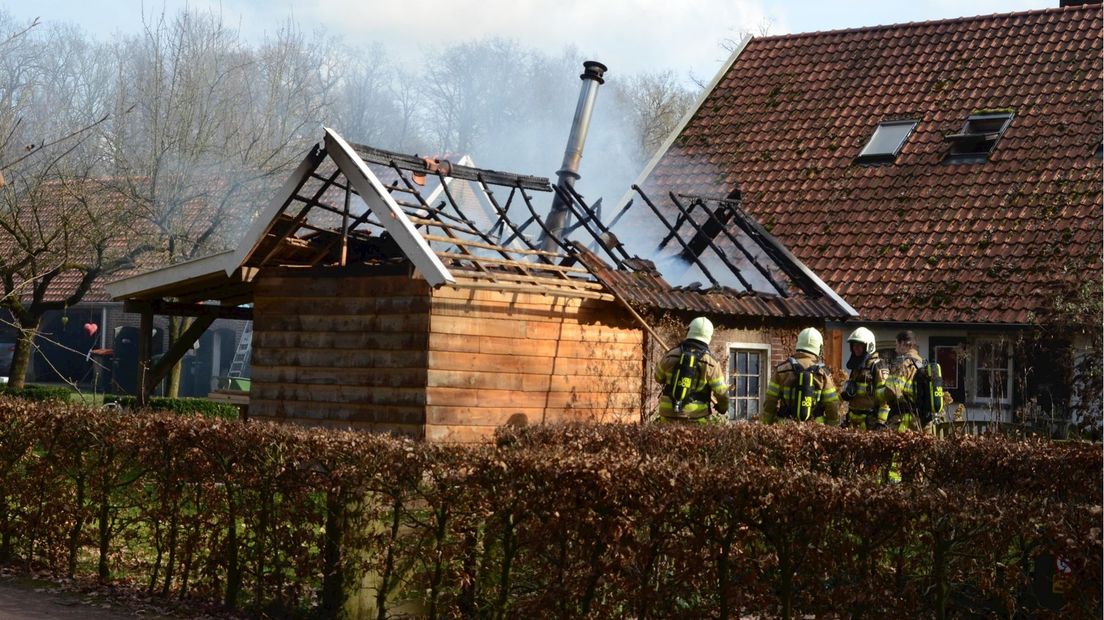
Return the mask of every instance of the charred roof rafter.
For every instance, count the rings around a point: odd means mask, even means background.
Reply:
[[[740,250],[751,264],[755,267],[782,297],[790,297],[787,289],[778,282],[767,268],[759,262],[749,250],[731,232],[727,225],[718,219],[716,213],[708,208],[707,202],[712,200],[730,211],[743,231],[740,220],[747,217],[740,207],[739,201],[727,199],[712,199],[684,194],[677,195],[701,205],[711,219],[720,226],[720,232],[724,234],[734,246]],[[757,241],[757,239],[748,234],[752,241]]]

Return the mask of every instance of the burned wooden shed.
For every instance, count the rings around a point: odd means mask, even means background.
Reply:
[[[554,187],[544,178],[474,168],[351,144],[330,129],[258,216],[236,250],[128,278],[108,285],[111,292],[150,323],[155,313],[199,316],[192,329],[156,364],[149,364],[142,385],[151,386],[215,316],[251,317],[254,323],[249,415],[253,418],[401,433],[434,441],[465,442],[486,439],[499,425],[579,421],[636,421],[648,405],[649,352],[661,339],[650,326],[657,312],[706,313],[725,326],[751,316],[811,323],[848,316],[850,309],[761,230],[700,240],[711,217],[747,219],[737,203],[692,198],[681,221],[657,231],[643,208],[631,218],[613,217],[608,224],[573,188]],[[631,234],[646,248],[657,235],[681,246],[681,279],[708,272],[710,287],[670,285],[654,261],[629,252],[618,234]],[[554,195],[569,210],[572,222],[559,235],[544,226],[545,203]],[[675,260],[662,248],[651,259]]]

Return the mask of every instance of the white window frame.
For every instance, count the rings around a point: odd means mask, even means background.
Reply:
[[[992,406],[993,405],[1010,406],[1012,402],[1014,359],[1011,343],[1006,339],[998,338],[975,338],[972,343],[972,359],[970,365],[971,380],[971,404]],[[979,393],[979,377],[980,347],[988,344],[1003,345],[1008,359],[1005,370],[1007,377],[1005,384],[1004,398],[983,397]]]
[[[727,357],[725,370],[726,376],[726,382],[729,386],[729,409],[727,413],[728,421],[745,421],[735,417],[736,399],[735,393],[736,385],[734,378],[735,351],[759,352],[763,354],[760,366],[759,389],[759,407],[761,415],[762,404],[766,393],[767,383],[770,379],[771,361],[771,345],[764,343],[738,342],[727,342],[726,347]]]

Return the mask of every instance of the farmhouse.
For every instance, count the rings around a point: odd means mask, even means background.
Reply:
[[[910,328],[919,335],[922,355],[941,362],[947,388],[972,420],[1011,421],[1021,408],[1061,417],[1078,398],[1073,362],[1099,362],[1101,239],[1101,6],[1097,3],[1029,12],[750,39],[739,48],[637,181],[650,193],[725,194],[739,188],[743,208],[859,311],[859,324],[870,326],[891,358],[895,332]],[[827,337],[837,345],[855,325],[835,325]],[[828,364],[839,367],[843,357],[828,357]]]
[[[680,338],[655,327],[665,315],[680,321],[704,312],[719,324],[714,347],[731,344],[730,367],[744,377],[733,413],[757,412],[760,368],[781,357],[798,328],[851,317],[855,312],[741,209],[736,197],[651,196],[638,189],[637,200],[606,219],[572,187],[551,186],[547,179],[476,168],[354,145],[330,129],[260,213],[236,250],[126,278],[108,285],[112,295],[140,314],[143,334],[158,314],[197,316],[192,328],[155,364],[149,364],[141,383],[148,391],[212,320],[220,317],[253,319],[252,384],[248,397],[249,417],[405,434],[433,441],[462,442],[484,440],[500,425],[583,420],[638,420],[650,408],[650,353]],[[567,225],[558,231],[544,223],[549,197],[568,211]],[[616,229],[640,235],[623,241],[611,227],[633,221]],[[682,215],[670,220],[663,215],[671,208]],[[718,230],[718,220],[735,226]],[[147,343],[139,358],[149,359]]]
[[[16,183],[4,189],[4,206],[8,215],[0,232],[0,252],[9,259],[0,269],[4,300],[0,315],[0,377],[6,377],[22,330],[35,331],[34,345],[28,361],[27,380],[47,383],[62,382],[111,393],[134,393],[137,366],[138,316],[124,312],[123,303],[111,300],[103,272],[131,276],[163,261],[161,254],[144,248],[157,234],[147,222],[134,216],[132,198],[118,187],[117,179],[83,178],[33,183]],[[220,320],[209,329],[183,362],[182,396],[204,396],[210,391],[214,378],[227,372],[244,322]],[[168,340],[165,319],[156,323],[151,354],[161,354]],[[205,207],[196,200],[186,206],[190,212],[203,213]]]

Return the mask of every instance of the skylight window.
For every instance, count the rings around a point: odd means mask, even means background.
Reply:
[[[911,119],[901,121],[892,121],[880,123],[871,138],[856,159],[856,163],[890,163],[894,162],[905,142],[919,122]]]
[[[953,162],[971,163],[986,161],[990,153],[1008,126],[1013,116],[1012,112],[997,112],[993,113],[979,113],[969,116],[960,133],[945,135],[945,140],[951,143],[951,148],[946,160]]]

